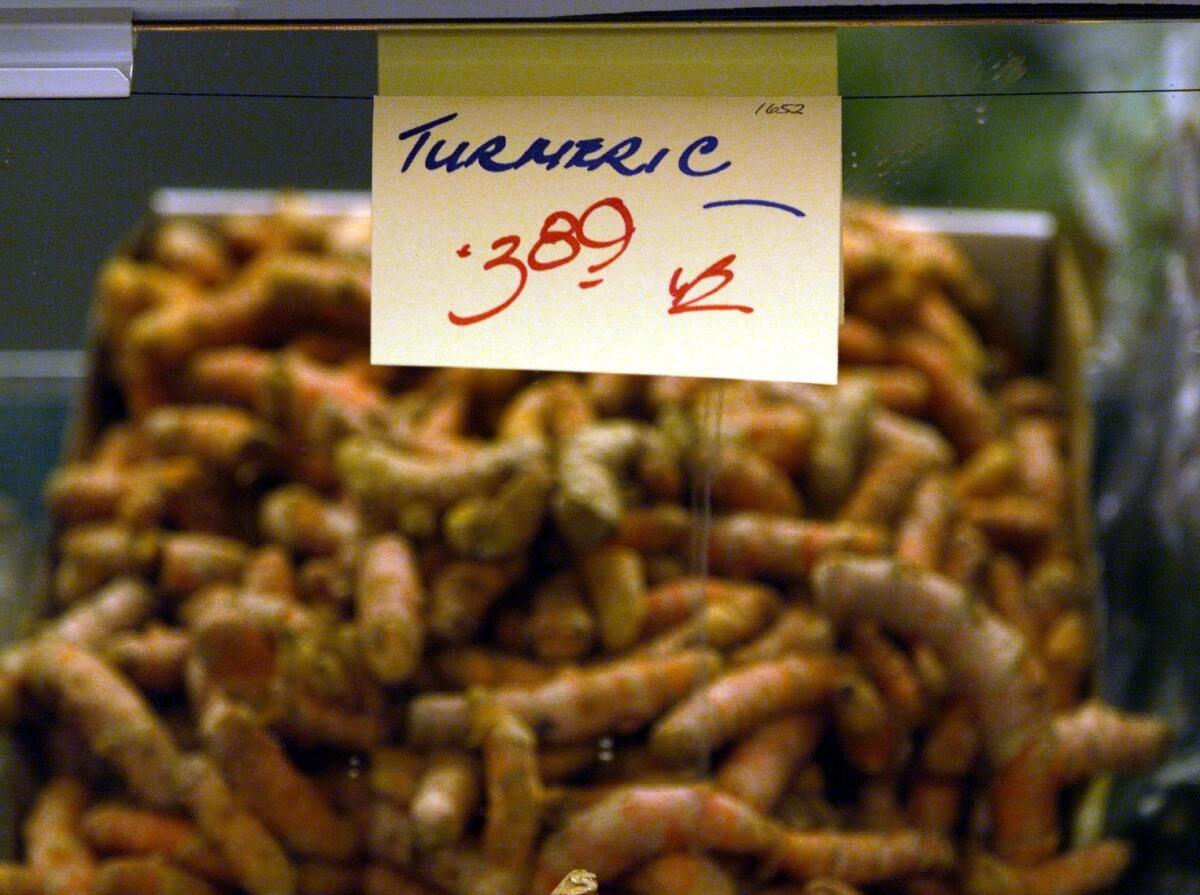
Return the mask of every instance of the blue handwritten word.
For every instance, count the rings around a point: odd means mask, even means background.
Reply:
[[[593,171],[606,167],[623,176],[653,173],[672,152],[669,148],[660,148],[640,164],[627,164],[643,151],[642,137],[631,136],[609,145],[602,137],[593,137],[564,140],[556,145],[547,137],[538,137],[516,155],[508,153],[508,160],[499,157],[508,150],[508,142],[503,135],[493,136],[473,147],[465,140],[451,147],[444,138],[431,141],[434,129],[458,117],[458,113],[451,113],[400,132],[398,137],[401,142],[415,139],[401,168],[402,174],[419,161],[431,172],[442,168],[448,173],[474,166],[488,172],[497,173],[519,169],[527,165],[539,166],[551,171],[561,165],[564,169],[576,168]],[[695,177],[714,175],[730,167],[729,159],[706,168],[697,157],[712,155],[720,148],[717,136],[707,135],[693,141],[678,153],[677,166],[683,174]]]
[[[805,213],[796,207],[775,201],[760,199],[731,199],[729,200],[717,200],[706,203],[701,207],[708,209],[721,207],[746,205],[773,208],[784,211],[798,217],[805,217]]]

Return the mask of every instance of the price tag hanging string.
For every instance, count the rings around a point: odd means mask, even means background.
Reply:
[[[689,503],[691,522],[689,549],[689,574],[699,585],[700,598],[697,603],[701,647],[707,647],[708,627],[704,622],[707,604],[707,583],[709,568],[709,554],[713,520],[712,505],[712,491],[721,452],[721,431],[726,384],[725,380],[718,380],[713,388],[703,388],[696,429],[697,449],[692,469]],[[703,775],[710,776],[712,771],[712,749],[710,744],[705,744],[700,770]],[[709,681],[703,681],[700,686],[705,687]]]

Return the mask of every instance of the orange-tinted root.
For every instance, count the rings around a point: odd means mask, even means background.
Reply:
[[[738,887],[734,878],[711,859],[699,854],[676,852],[664,855],[645,864],[628,878],[626,885],[633,895],[662,895],[667,892],[677,895],[737,895]]]
[[[0,895],[46,895],[47,890],[38,874],[32,869],[24,865],[9,863],[0,863]]]
[[[95,872],[95,861],[90,848],[81,836],[80,821],[89,797],[88,789],[81,780],[61,776],[53,779],[40,791],[22,828],[28,865],[40,879],[47,895],[91,895]]]
[[[920,720],[927,711],[926,698],[917,672],[907,654],[883,635],[876,625],[866,622],[854,626],[851,635],[851,652],[863,667],[879,689],[888,705],[897,718],[911,725]]]
[[[549,743],[578,743],[603,734],[630,733],[644,727],[702,682],[712,678],[720,664],[716,656],[706,651],[689,651],[666,657],[631,658],[577,670],[565,670],[541,686],[530,688],[505,688],[495,691],[498,701],[539,732],[540,740]],[[410,701],[407,731],[414,746],[458,746],[467,740],[470,712],[465,698],[457,695],[422,694]]]
[[[264,534],[270,539],[299,554],[320,556],[333,554],[354,542],[359,534],[360,522],[356,513],[349,507],[327,501],[307,485],[293,484],[277,489],[263,497],[259,511],[259,524]]]
[[[735,577],[765,577],[802,580],[822,554],[835,551],[866,553],[882,552],[887,546],[887,533],[879,527],[850,522],[823,522],[760,514],[740,513],[714,520],[709,548],[709,560],[714,573]]]
[[[838,514],[839,519],[850,522],[890,525],[900,513],[911,492],[926,471],[928,465],[926,459],[917,454],[900,451],[894,451],[882,454],[869,464]]]
[[[1046,380],[1034,377],[1018,377],[1003,384],[998,391],[998,400],[1010,417],[1033,416],[1056,416],[1062,412],[1062,406],[1056,386]]]
[[[806,467],[811,451],[815,425],[812,414],[807,410],[795,404],[779,403],[740,408],[726,404],[721,427],[722,437],[736,441],[792,476],[801,474]]]
[[[514,396],[506,406],[497,425],[497,435],[503,439],[524,438],[528,437],[560,439],[570,436],[595,420],[595,413],[588,390],[574,377],[564,374],[544,377],[528,385]]]
[[[602,882],[614,880],[630,868],[671,851],[706,849],[735,854],[765,854],[779,841],[779,830],[772,821],[732,797],[702,786],[628,786],[592,806],[571,815],[564,825],[543,842],[530,892],[549,892],[568,871],[588,867]]]
[[[152,857],[131,857],[113,859],[102,862],[95,873],[94,895],[216,895],[217,890],[203,880],[175,867],[163,860]]]
[[[738,649],[732,654],[732,664],[743,665],[761,661],[781,658],[792,652],[826,654],[833,652],[834,636],[832,625],[827,617],[806,607],[791,605],[782,612],[776,621],[759,636]]]
[[[1004,439],[996,439],[983,446],[964,462],[954,475],[954,490],[960,498],[995,497],[1009,489],[1017,466],[1017,454],[1012,443]]]
[[[816,431],[806,476],[807,493],[819,511],[831,512],[840,506],[852,489],[867,442],[869,423],[876,400],[873,385],[860,379],[849,379],[837,386],[825,411],[817,415]]]
[[[548,663],[580,660],[590,651],[595,641],[597,624],[596,619],[584,598],[577,580],[573,575],[560,575],[549,579],[535,593],[529,620],[529,634],[535,654],[539,660]]]
[[[1121,876],[1131,859],[1131,848],[1125,843],[1113,839],[1071,851],[1026,871],[1023,876],[1026,895],[1087,895],[1108,890]]]
[[[462,837],[467,825],[480,801],[480,774],[476,762],[464,752],[450,750],[434,753],[417,786],[411,805],[414,834],[418,845],[427,850],[434,850],[452,845]]]
[[[722,444],[709,470],[707,452],[699,452],[693,465],[711,475],[711,494],[714,507],[720,512],[751,511],[797,516],[802,510],[802,499],[784,470],[755,451],[733,444]]]
[[[193,823],[177,815],[158,812],[120,803],[111,802],[99,804],[87,810],[82,819],[82,829],[86,838],[97,851],[106,854],[160,856],[199,876],[218,882],[231,882],[230,870],[221,856],[206,839],[199,834]]]
[[[1100,773],[1117,771],[1124,772],[1140,770],[1149,766],[1162,755],[1171,739],[1170,727],[1160,719],[1129,714],[1097,702],[1090,702],[1054,719],[1057,773],[1067,782],[1076,782]]]
[[[979,752],[980,736],[967,703],[961,700],[953,700],[945,707],[930,727],[920,754],[920,767],[930,775],[953,779],[966,777],[972,770]]]
[[[479,743],[482,753],[486,809],[482,837],[482,853],[488,864],[516,876],[526,871],[535,848],[541,823],[542,786],[538,773],[536,739],[530,727],[490,697],[480,696],[472,706],[472,738]]]
[[[133,793],[150,805],[169,807],[174,802],[174,785],[180,754],[165,726],[139,693],[126,680],[95,656],[73,645],[59,641],[47,640],[32,645],[22,653],[19,675],[32,692],[54,703],[61,714],[76,724],[94,754],[108,762],[118,770]]]
[[[906,814],[909,824],[918,829],[947,836],[952,835],[959,821],[963,802],[964,787],[961,781],[927,777],[921,777],[911,783],[906,806]]]
[[[895,361],[919,370],[928,378],[931,390],[931,409],[933,417],[948,436],[962,457],[968,457],[997,436],[999,429],[999,416],[994,402],[974,377],[960,366],[954,355],[938,338],[914,332],[895,337],[892,344],[892,356]]]
[[[924,374],[912,368],[889,366],[848,366],[839,372],[846,376],[863,378],[873,386],[880,405],[896,412],[916,416],[922,416],[927,409],[930,397],[930,388],[928,380]]]
[[[886,334],[873,324],[860,317],[847,313],[838,331],[838,350],[839,362],[847,364],[877,364],[885,361],[888,354],[888,343]]]
[[[370,864],[363,873],[361,891],[362,895],[442,895],[442,890],[433,888],[425,883],[392,867],[381,864]]]
[[[201,406],[184,406],[172,405],[157,408],[146,415],[140,424],[150,447],[157,453],[164,456],[186,455],[194,457],[204,465],[230,474],[241,484],[250,484],[271,468],[275,460],[276,437],[270,428],[243,409],[219,405]]]
[[[644,552],[676,552],[687,544],[691,531],[692,519],[686,508],[671,504],[660,504],[651,506],[625,509],[614,537],[614,543]]]
[[[456,560],[447,564],[434,575],[430,588],[428,622],[431,633],[448,643],[463,643],[475,635],[483,624],[492,606],[505,594],[521,570],[521,564],[513,562],[487,562],[471,560]]]
[[[235,583],[240,580],[249,551],[245,544],[231,538],[201,533],[181,532],[164,535],[159,568],[159,585],[167,594],[178,597],[189,594],[205,586],[220,583]]]
[[[586,591],[594,609],[599,638],[604,648],[612,653],[630,647],[638,639],[646,612],[646,586],[644,564],[641,555],[631,548],[606,545],[584,556],[581,565]]]
[[[912,494],[907,508],[898,522],[894,546],[896,557],[911,565],[934,569],[939,568],[955,507],[955,501],[948,479],[939,471],[927,475],[918,483]]]
[[[465,646],[444,650],[434,656],[433,665],[446,685],[463,690],[473,687],[480,687],[489,689],[507,687],[533,687],[546,682],[556,674],[556,668],[540,664],[516,654],[506,653],[482,647]]]
[[[935,873],[945,873],[952,869],[956,856],[951,843],[942,837],[925,833],[900,831],[892,833],[798,832],[785,834],[771,856],[782,871],[799,880],[829,878],[857,885],[865,885],[899,877]]]
[[[296,895],[358,895],[363,881],[363,871],[357,865],[337,864],[311,861],[300,863],[297,867],[297,878]]]
[[[241,809],[232,793],[213,764],[203,756],[190,756],[181,760],[176,778],[177,795],[180,802],[188,808],[201,832],[218,847],[238,884],[252,895],[276,895],[295,891],[295,870],[279,843],[254,816]]]
[[[734,746],[717,773],[714,784],[759,811],[769,814],[785,790],[796,768],[810,758],[817,745],[825,725],[822,718],[812,715],[796,715],[767,723]]]
[[[111,636],[138,626],[149,616],[154,608],[154,598],[150,589],[142,580],[131,577],[122,577],[113,580],[87,599],[74,604],[45,629],[44,635],[70,642],[84,648],[94,649]]]
[[[763,723],[782,715],[817,707],[830,697],[838,681],[842,666],[835,660],[825,656],[791,656],[776,660],[763,662],[736,668],[696,692],[655,724],[651,734],[651,743],[654,753],[666,760],[680,761],[701,756],[752,730]]]
[[[415,557],[409,545],[399,537],[384,535],[370,542],[364,548],[360,562],[356,590],[356,619],[361,645],[369,668],[380,682],[391,684],[405,680],[413,674],[421,657],[424,638],[424,589]]]
[[[1059,519],[1052,506],[1041,498],[1011,495],[992,498],[979,498],[966,501],[964,509],[967,518],[985,534],[996,546],[1020,549],[1026,549],[1043,543],[1055,533]]]
[[[202,720],[202,729],[205,745],[238,797],[272,830],[289,849],[297,853],[330,860],[342,860],[351,856],[355,845],[354,833],[348,824],[336,815],[312,782],[297,769],[276,739],[260,725],[249,712],[226,701],[218,700],[207,709]]]

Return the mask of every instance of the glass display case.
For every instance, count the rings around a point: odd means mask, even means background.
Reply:
[[[1021,4],[888,22],[858,8],[595,3],[584,10],[513,5],[486,23],[463,11],[377,8],[342,22],[278,11],[135,14],[128,97],[0,99],[0,613],[0,718],[4,725],[0,891],[58,893],[193,892],[521,895],[604,893],[1002,895],[1200,892],[1196,856],[1200,603],[1193,587],[1200,488],[1194,470],[1198,264],[1197,25],[1088,8],[1077,19],[1033,20]],[[841,320],[837,385],[612,372],[372,365],[372,115],[380,31],[484,35],[482,67],[535,68],[533,34],[685,34],[708,58],[633,41],[622,48],[652,96],[681,71],[733,72],[714,34],[800,27],[835,28],[842,123]],[[565,212],[541,236],[574,252],[546,263],[535,245],[520,274],[566,265],[582,250],[640,251],[632,218],[617,237]],[[566,81],[614,62],[568,53]],[[461,97],[451,60],[424,81]],[[457,259],[496,266],[469,251],[496,234],[469,231]],[[40,18],[0,10],[0,34]],[[413,251],[434,257],[413,207]],[[529,311],[528,340],[556,337]]]

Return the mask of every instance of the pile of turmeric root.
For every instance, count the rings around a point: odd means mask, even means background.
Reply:
[[[49,481],[47,499],[56,527],[46,611],[30,637],[0,654],[0,714],[26,743],[43,778],[23,818],[22,862],[0,866],[0,894],[548,895],[569,870],[586,867],[612,895],[851,895],[1078,895],[1108,888],[1131,857],[1121,841],[1067,841],[1067,817],[1091,779],[1152,764],[1169,739],[1165,725],[1091,701],[1093,595],[1071,522],[1064,407],[1050,382],[1023,375],[996,329],[987,291],[954,248],[936,236],[910,233],[886,210],[852,205],[844,221],[846,308],[838,386],[370,366],[369,220],[315,216],[294,200],[270,216],[154,222],[101,272],[98,290],[99,355],[124,411]]]

